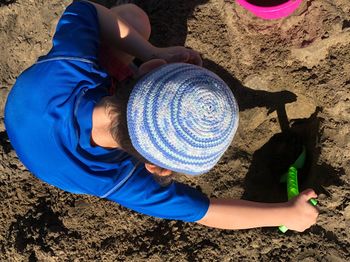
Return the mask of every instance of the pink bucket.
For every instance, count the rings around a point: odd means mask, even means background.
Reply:
[[[303,0],[285,0],[287,1],[277,0],[274,1],[270,0],[259,0],[261,1],[255,0],[236,0],[240,5],[251,12],[255,15],[261,18],[270,20],[279,19],[291,15],[300,5]]]

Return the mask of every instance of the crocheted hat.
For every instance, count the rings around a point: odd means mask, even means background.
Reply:
[[[231,143],[238,126],[238,106],[230,89],[217,75],[201,67],[189,64],[175,63],[162,66],[147,74],[137,82],[132,91],[127,105],[127,121],[129,133],[133,146],[145,159],[158,166],[174,171],[192,175],[198,175],[209,171],[219,160]]]

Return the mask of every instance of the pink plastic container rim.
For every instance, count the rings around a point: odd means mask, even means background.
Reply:
[[[289,16],[291,14],[299,7],[302,1],[303,0],[290,0],[287,2],[279,5],[266,7],[258,6],[254,5],[250,3],[246,0],[237,0],[237,1],[240,5],[254,14],[259,17],[265,19],[271,20],[278,19]],[[265,0],[260,0],[263,1]]]

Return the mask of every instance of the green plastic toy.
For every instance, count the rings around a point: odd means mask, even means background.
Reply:
[[[302,152],[297,159],[289,168],[287,172],[282,176],[280,181],[282,182],[286,182],[287,184],[287,189],[288,201],[299,194],[298,181],[298,169],[302,168],[304,166],[306,157],[306,150],[304,146]],[[285,226],[283,225],[279,227],[279,230],[284,233],[289,229]],[[318,205],[317,204],[317,200],[315,199],[310,199],[309,202],[314,206]]]

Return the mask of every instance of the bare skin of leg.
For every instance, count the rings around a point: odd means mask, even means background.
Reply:
[[[151,27],[150,22],[146,13],[141,9],[137,6],[133,4],[124,4],[119,6],[113,7],[110,10],[114,13],[121,18],[131,26],[142,36],[147,40],[149,39],[151,32]],[[117,48],[109,48],[113,51],[113,55],[117,57],[119,61],[128,66],[133,60],[135,58],[126,53],[121,51],[118,51]],[[107,44],[103,43],[102,46]]]

